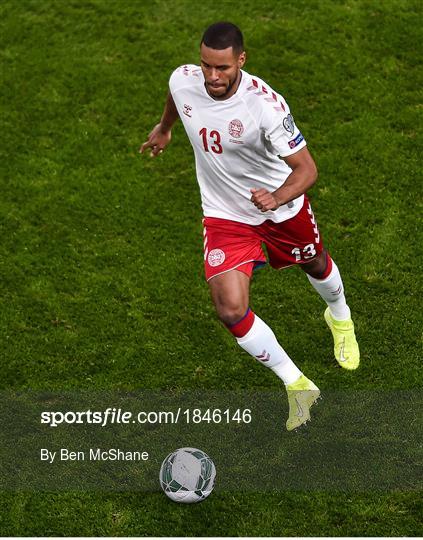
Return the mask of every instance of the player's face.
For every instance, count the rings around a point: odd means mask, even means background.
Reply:
[[[240,70],[244,65],[246,56],[245,51],[238,55],[234,51],[232,47],[222,50],[218,50],[207,47],[203,43],[201,46],[201,67],[204,75],[206,88],[209,94],[216,99],[226,99],[235,93],[239,83],[240,77]]]

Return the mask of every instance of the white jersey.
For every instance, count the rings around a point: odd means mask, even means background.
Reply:
[[[257,225],[269,219],[275,222],[281,222],[296,216],[303,204],[303,195],[274,211],[260,212],[251,201],[251,188],[264,188],[271,192],[282,186],[292,169],[281,159],[295,153],[307,144],[295,124],[286,101],[262,80],[241,70],[242,77],[236,93],[226,100],[215,100],[207,93],[201,68],[195,65],[187,65],[174,70],[169,83],[170,91],[195,153],[197,179],[200,187],[204,216],[222,218],[253,225]]]

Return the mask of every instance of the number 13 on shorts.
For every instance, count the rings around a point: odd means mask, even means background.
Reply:
[[[296,260],[296,261],[307,260],[312,258],[316,256],[316,250],[314,244],[307,244],[302,250],[298,247],[292,249],[291,253],[295,256]]]

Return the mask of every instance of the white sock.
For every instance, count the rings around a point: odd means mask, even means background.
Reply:
[[[253,356],[264,365],[272,369],[283,381],[286,385],[294,382],[303,374],[297,367],[277,341],[275,335],[268,325],[255,314],[254,323],[246,335],[240,338],[236,338],[239,345],[246,351]]]
[[[314,288],[325,301],[330,309],[331,314],[335,320],[348,320],[351,316],[349,307],[346,302],[342,280],[338,268],[332,259],[332,268],[331,272],[327,278],[320,280],[313,277],[307,274],[308,279]]]

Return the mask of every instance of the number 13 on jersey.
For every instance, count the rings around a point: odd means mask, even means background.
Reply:
[[[217,154],[221,154],[223,151],[221,144],[221,136],[219,132],[215,130],[211,130],[209,134],[207,132],[207,128],[203,127],[199,132],[199,134],[202,138],[203,146],[205,151],[209,153],[209,143],[208,139],[210,138],[212,143],[213,143],[210,147],[211,151]]]

